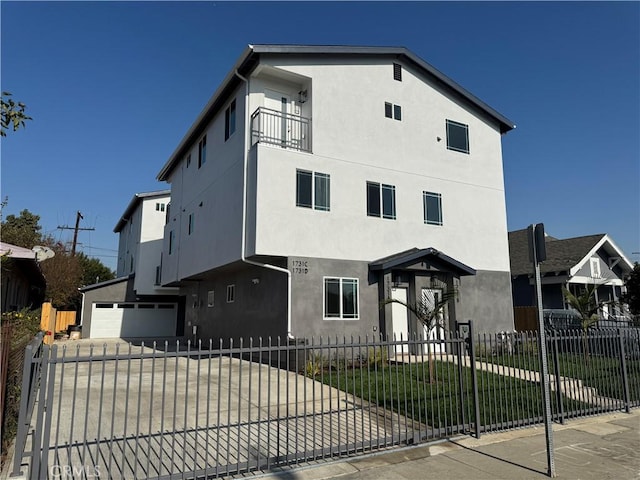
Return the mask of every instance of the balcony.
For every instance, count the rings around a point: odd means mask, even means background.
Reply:
[[[258,143],[273,145],[283,148],[311,153],[311,120],[308,118],[281,112],[263,107],[259,107],[251,116],[251,145]]]

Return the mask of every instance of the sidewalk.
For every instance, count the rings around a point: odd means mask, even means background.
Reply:
[[[393,450],[305,467],[287,469],[256,476],[261,479],[316,480],[334,478],[342,480],[414,480],[430,478],[441,480],[543,479],[547,477],[547,462],[544,426],[540,426],[501,433],[485,434],[480,439],[462,437],[452,441]],[[554,445],[556,477],[560,479],[583,480],[640,480],[640,409],[635,409],[630,414],[618,413],[569,421],[564,425],[554,425]]]

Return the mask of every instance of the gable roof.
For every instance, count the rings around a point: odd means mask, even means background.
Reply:
[[[476,270],[448,256],[435,248],[427,248],[423,249],[413,248],[402,252],[370,262],[369,267],[371,271],[384,271],[396,268],[401,268],[410,266],[420,262],[426,262],[443,271],[447,271],[461,275],[476,275]]]
[[[131,215],[135,210],[141,201],[146,198],[150,198],[170,196],[171,191],[167,189],[164,190],[148,192],[136,193],[126,208],[125,211],[114,228],[114,233],[119,233],[129,220]]]
[[[402,60],[412,65],[450,93],[464,102],[480,110],[496,121],[502,134],[515,128],[515,124],[438,70],[404,47],[390,47],[323,45],[283,45],[265,44],[263,45],[249,45],[229,72],[174,151],[157,176],[158,181],[166,181],[173,169],[186,153],[188,147],[195,143],[215,114],[223,108],[231,92],[239,86],[241,82],[236,73],[246,76],[259,64],[261,55],[274,54],[296,54],[310,56],[326,56],[331,55],[388,57],[393,59]]]
[[[597,234],[565,239],[556,239],[547,235],[545,242],[547,259],[539,265],[541,274],[556,272],[565,272],[569,275],[574,275],[582,266],[599,248],[604,247],[621,258],[628,268],[632,268],[631,264],[613,242],[606,234]],[[508,232],[509,243],[511,275],[533,274],[533,266],[529,258],[528,233],[527,229]]]

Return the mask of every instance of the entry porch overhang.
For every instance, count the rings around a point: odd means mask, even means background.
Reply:
[[[450,273],[456,277],[475,275],[476,270],[432,247],[422,249],[414,248],[373,261],[369,263],[369,271],[381,273],[397,270],[434,272]]]

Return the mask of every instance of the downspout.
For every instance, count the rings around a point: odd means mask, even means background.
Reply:
[[[249,102],[249,80],[240,75],[236,68],[235,75],[245,83],[245,113],[244,111],[245,125],[243,167],[243,190],[242,221],[241,260],[245,263],[273,270],[287,274],[287,336],[290,340],[294,338],[292,334],[291,316],[292,304],[291,300],[292,280],[291,271],[285,268],[279,267],[274,265],[262,263],[247,259],[245,255],[246,241],[246,220],[247,198],[248,149],[248,137],[250,133]]]

